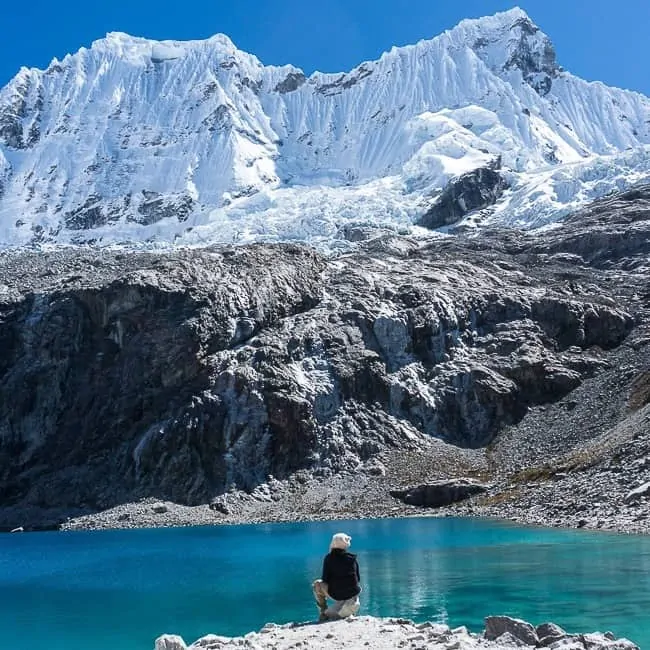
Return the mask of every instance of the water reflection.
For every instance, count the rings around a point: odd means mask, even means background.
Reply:
[[[593,630],[606,627],[620,634],[635,634],[637,642],[650,632],[646,621],[650,605],[650,539],[611,535],[577,535],[572,531],[556,531],[498,528],[488,532],[472,525],[460,536],[453,522],[434,531],[421,520],[411,522],[400,537],[404,549],[397,555],[395,541],[389,550],[379,551],[369,550],[362,554],[372,579],[366,594],[368,612],[381,615],[401,615],[422,620],[432,620],[481,629],[485,616],[497,613],[521,617],[537,623],[552,620],[574,631]]]

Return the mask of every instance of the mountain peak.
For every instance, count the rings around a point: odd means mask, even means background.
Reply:
[[[489,16],[465,19],[458,23],[458,25],[450,30],[451,32],[470,33],[482,32],[486,38],[501,40],[508,37],[511,32],[518,34],[522,33],[531,36],[541,31],[526,12],[518,7]]]
[[[525,81],[540,95],[546,95],[550,91],[553,81],[562,70],[557,63],[555,50],[551,41],[521,8],[516,7],[510,10],[481,18],[464,20],[448,34],[460,43],[470,46],[483,61],[498,75],[508,74],[513,71],[520,71]]]
[[[206,39],[182,41],[172,40],[160,40],[134,36],[124,32],[115,31],[107,33],[105,37],[94,41],[91,46],[91,51],[101,54],[111,54],[129,60],[139,61],[150,59],[154,62],[158,62],[182,58],[189,49],[207,48],[225,55],[233,55],[239,51],[229,37],[224,34],[218,33]]]

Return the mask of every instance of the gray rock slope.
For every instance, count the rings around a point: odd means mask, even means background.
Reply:
[[[382,232],[361,242],[356,252],[328,259],[305,247],[290,245],[223,247],[158,254],[85,249],[0,253],[0,507],[15,513],[22,509],[98,511],[149,496],[195,506],[235,487],[250,492],[273,476],[283,480],[304,469],[317,476],[354,471],[386,450],[416,453],[435,437],[455,447],[494,450],[495,472],[515,461],[513,471],[528,465],[526,455],[501,442],[540,408],[566,400],[605,373],[616,373],[611,360],[623,351],[641,359],[650,339],[643,336],[650,300],[647,282],[650,250],[650,188],[644,187],[598,202],[567,219],[563,226],[533,235],[503,230],[431,240],[426,245]],[[580,445],[602,433],[594,424],[610,405],[596,403],[587,424],[578,422],[576,433]],[[638,408],[648,403],[648,390],[638,390]],[[539,430],[541,447],[554,430]],[[577,444],[575,438],[561,440],[567,451]],[[612,425],[623,416],[620,410],[607,420]],[[637,340],[635,351],[624,343]]]

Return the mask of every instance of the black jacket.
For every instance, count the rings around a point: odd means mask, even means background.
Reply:
[[[328,594],[335,600],[346,600],[356,596],[361,592],[360,581],[359,566],[355,555],[340,549],[333,549],[329,554],[325,556],[323,564],[322,579],[328,586]]]

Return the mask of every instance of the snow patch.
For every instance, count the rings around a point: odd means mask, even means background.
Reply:
[[[182,58],[185,54],[184,48],[170,45],[158,42],[152,44],[151,58],[154,63],[158,63]]]

